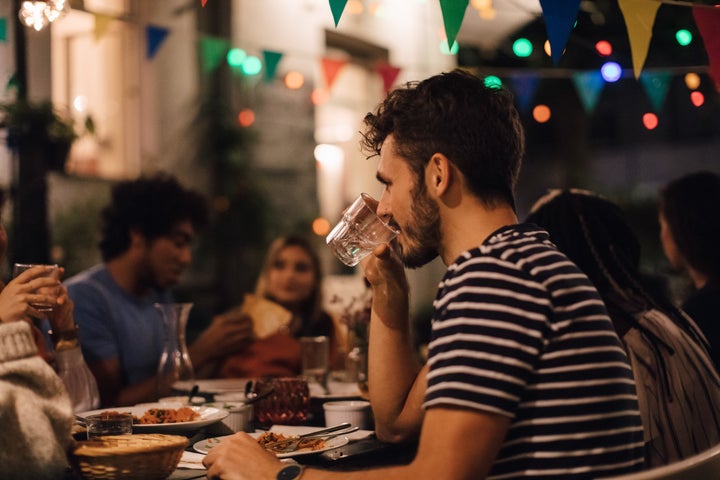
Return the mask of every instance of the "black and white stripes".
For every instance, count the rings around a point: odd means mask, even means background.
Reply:
[[[502,229],[488,239],[485,244],[464,254],[451,266],[440,284],[436,300],[429,354],[429,370],[425,408],[441,405],[495,412],[513,418],[507,437],[491,472],[491,478],[591,478],[637,470],[643,462],[642,426],[638,410],[632,372],[623,348],[613,329],[602,301],[587,277],[550,244],[546,233],[526,224]]]

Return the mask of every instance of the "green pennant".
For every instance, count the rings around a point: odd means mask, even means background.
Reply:
[[[335,27],[337,28],[339,22],[343,12],[348,0],[329,0],[330,6],[334,20]]]
[[[650,100],[655,112],[660,112],[664,104],[672,78],[672,75],[668,72],[650,72],[644,71],[640,76],[639,80]]]
[[[265,66],[264,77],[265,82],[269,83],[273,81],[275,77],[277,66],[279,62],[284,53],[265,50],[263,52]]]
[[[592,113],[593,112],[605,83],[600,72],[598,71],[587,71],[589,72],[574,73],[572,79],[575,85],[581,101],[587,113]]]
[[[2,17],[1,19],[0,17],[0,41],[4,42],[7,41],[7,19],[6,17]]]
[[[448,48],[451,49],[454,43],[461,26],[469,1],[470,0],[440,0],[440,4],[447,38]]]
[[[19,83],[17,77],[15,73],[13,73],[8,79],[5,88],[6,92],[7,91],[13,88],[17,88],[19,87]]]
[[[222,38],[205,36],[200,39],[200,41],[203,69],[207,73],[214,71],[225,57],[229,48],[229,41]]]

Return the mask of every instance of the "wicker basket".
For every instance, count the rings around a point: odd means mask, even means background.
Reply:
[[[73,460],[84,480],[114,480],[119,479],[158,480],[165,479],[170,476],[177,466],[184,450],[188,444],[188,439],[182,436],[161,434],[132,434],[134,435],[104,436],[92,441],[78,442],[73,452]]]

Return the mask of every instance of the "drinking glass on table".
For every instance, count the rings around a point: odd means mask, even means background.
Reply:
[[[13,270],[13,277],[16,277],[25,271],[37,266],[46,267],[48,271],[42,276],[51,277],[59,280],[60,271],[57,264],[48,265],[40,264],[33,264],[15,263]],[[39,312],[47,313],[52,311],[54,307],[54,304],[42,303],[31,303],[32,307]],[[56,296],[58,292],[57,287],[43,287],[35,291],[36,293]]]
[[[378,202],[366,193],[361,193],[345,211],[342,218],[325,239],[327,244],[340,261],[351,267],[357,265],[360,260],[372,252],[375,248],[381,244],[390,242],[399,232],[376,214]]]
[[[325,336],[315,336],[313,337],[300,337],[301,351],[301,362],[302,376],[306,378],[308,382],[315,382],[322,386],[326,393],[328,393],[327,383],[329,371],[329,337]]]

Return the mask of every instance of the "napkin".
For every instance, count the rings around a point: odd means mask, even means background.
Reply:
[[[189,451],[184,451],[181,458],[177,468],[187,469],[191,469],[206,470],[202,463],[205,456],[206,455],[195,452]]]

